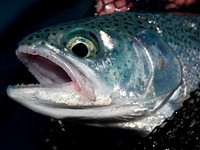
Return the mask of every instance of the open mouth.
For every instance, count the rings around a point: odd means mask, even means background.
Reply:
[[[95,98],[94,94],[92,90],[92,87],[87,85],[86,83],[87,77],[72,63],[66,58],[65,58],[54,52],[47,50],[49,49],[43,48],[31,48],[27,46],[20,46],[16,52],[16,54],[21,61],[27,66],[29,70],[39,82],[41,84],[33,85],[23,85],[23,87],[26,87],[31,88],[31,86],[36,87],[48,87],[50,88],[56,86],[63,86],[63,85],[67,88],[73,86],[75,91],[79,93],[79,94],[88,98],[89,99],[94,100]]]
[[[66,71],[63,70],[60,66],[46,58],[39,55],[34,55],[27,53],[20,52],[19,54],[18,52],[18,56],[20,59],[24,59],[22,61],[28,66],[30,71],[37,79],[40,83],[42,85],[58,84],[62,84],[70,82],[72,82],[72,80]]]

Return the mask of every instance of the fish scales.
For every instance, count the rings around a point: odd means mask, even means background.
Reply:
[[[9,96],[26,106],[35,111],[52,117],[61,118],[75,117],[80,119],[99,120],[103,119],[110,120],[115,119],[128,122],[124,124],[118,124],[123,127],[129,127],[149,132],[166,118],[170,116],[175,109],[174,105],[181,105],[182,101],[188,97],[189,93],[197,88],[200,81],[200,16],[196,15],[166,14],[134,13],[117,13],[60,24],[49,27],[33,33],[22,40],[17,51],[18,58],[28,67],[30,72],[37,78],[40,84],[33,86],[10,86],[7,91]],[[41,62],[48,62],[47,64]]]
[[[190,15],[186,16],[173,14],[150,14],[120,13],[116,13],[114,14],[108,15],[101,17],[97,17],[92,19],[84,19],[83,22],[79,21],[75,21],[71,23],[64,23],[60,25],[56,25],[45,29],[35,33],[35,34],[30,35],[30,37],[24,40],[22,43],[31,43],[31,40],[38,39],[38,35],[43,34],[43,36],[52,36],[58,32],[68,29],[67,30],[74,28],[73,24],[79,23],[79,26],[89,28],[93,28],[102,29],[106,32],[108,30],[113,30],[121,34],[125,34],[127,37],[132,38],[136,34],[141,31],[146,30],[150,30],[156,32],[164,38],[173,49],[175,53],[180,60],[182,64],[185,84],[188,85],[183,85],[183,89],[186,88],[188,92],[193,91],[197,86],[199,81],[200,71],[200,64],[199,66],[200,58],[200,15]],[[111,26],[114,29],[110,29]]]

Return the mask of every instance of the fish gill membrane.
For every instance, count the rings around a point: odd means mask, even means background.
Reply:
[[[7,91],[8,96],[18,102],[36,112],[59,119],[73,118],[79,120],[86,120],[90,122],[100,121],[100,126],[116,126],[125,128],[129,128],[147,133],[151,132],[155,126],[159,125],[165,119],[171,115],[175,109],[179,108],[191,90],[198,86],[200,70],[198,66],[193,71],[195,76],[191,79],[188,73],[192,69],[189,62],[185,57],[191,57],[188,53],[196,52],[195,59],[191,59],[199,65],[200,56],[199,47],[199,16],[166,15],[162,14],[116,13],[114,14],[61,24],[46,28],[31,34],[23,39],[16,51],[16,55],[34,76],[38,80],[39,84],[22,85],[8,86]],[[171,33],[177,29],[177,34]]]

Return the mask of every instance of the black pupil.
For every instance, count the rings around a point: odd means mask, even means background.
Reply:
[[[77,44],[72,47],[72,52],[76,55],[80,57],[83,57],[87,56],[89,50],[88,49],[86,45],[82,43],[79,43]]]

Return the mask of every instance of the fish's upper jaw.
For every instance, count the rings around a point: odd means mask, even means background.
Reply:
[[[40,46],[41,47],[32,47],[24,45],[20,45],[16,52],[16,53],[19,59],[27,66],[29,70],[36,78],[39,82],[41,84],[33,85],[35,86],[30,85],[16,86],[10,87],[10,89],[12,88],[16,90],[22,90],[23,89],[27,91],[32,91],[37,88],[45,87],[50,89],[57,86],[61,85],[65,87],[66,88],[70,87],[71,91],[70,89],[69,92],[74,94],[73,98],[76,94],[89,100],[93,103],[96,99],[96,96],[94,92],[94,86],[92,82],[81,72],[80,68],[78,68],[71,62],[65,57],[61,56],[57,53],[55,51],[51,50],[48,48]],[[83,104],[77,105],[77,101],[76,103],[75,101],[73,105],[70,101],[69,106],[78,106],[79,108]],[[91,104],[89,103],[85,103],[86,106]],[[24,92],[25,95],[29,92]],[[15,100],[15,97],[12,93],[12,95]],[[66,107],[68,104],[66,100],[66,102]],[[73,85],[73,87],[70,86]],[[14,92],[13,89],[12,92]],[[52,90],[51,93],[53,92]]]

